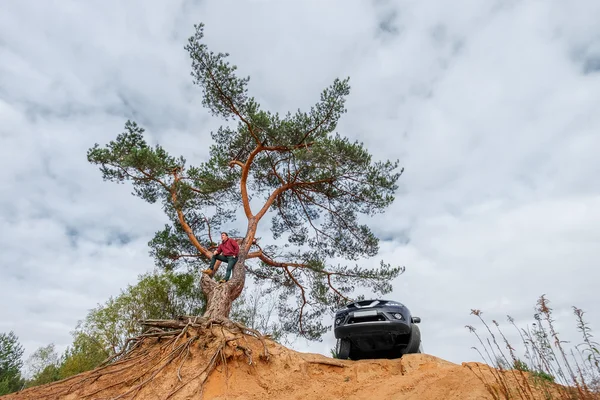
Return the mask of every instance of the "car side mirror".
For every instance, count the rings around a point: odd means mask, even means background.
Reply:
[[[419,317],[412,317],[411,320],[413,323],[419,323],[421,322],[421,318]]]

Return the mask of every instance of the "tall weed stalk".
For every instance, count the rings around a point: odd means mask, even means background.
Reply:
[[[566,348],[567,343],[559,338],[549,301],[543,294],[537,301],[534,317],[535,322],[525,328],[518,328],[512,316],[507,316],[508,321],[517,331],[524,345],[524,358],[519,358],[515,349],[509,342],[497,321],[493,320],[494,331],[483,318],[481,310],[474,309],[470,313],[477,317],[486,330],[487,338],[482,337],[472,325],[466,326],[476,337],[481,347],[474,347],[485,363],[491,366],[491,379],[486,375],[481,367],[469,367],[484,384],[491,397],[496,400],[522,399],[527,400],[541,399],[600,400],[600,346],[593,338],[591,329],[584,319],[584,311],[574,306],[573,311],[576,318],[577,328],[583,339],[581,343],[573,348]]]

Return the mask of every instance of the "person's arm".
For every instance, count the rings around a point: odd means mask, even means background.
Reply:
[[[222,248],[222,244],[219,244],[218,248],[217,249],[214,253],[214,255],[218,255],[219,254],[223,251]]]
[[[237,258],[239,254],[239,246],[237,242],[238,241],[233,240],[234,254],[235,257]]]

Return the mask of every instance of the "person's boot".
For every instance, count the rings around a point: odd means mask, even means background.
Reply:
[[[213,272],[213,270],[209,268],[210,269],[206,269],[201,272],[207,274],[210,276],[212,276]]]

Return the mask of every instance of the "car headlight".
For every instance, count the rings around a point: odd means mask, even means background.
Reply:
[[[335,320],[335,324],[336,326],[338,325],[342,322],[342,318],[338,318]]]

